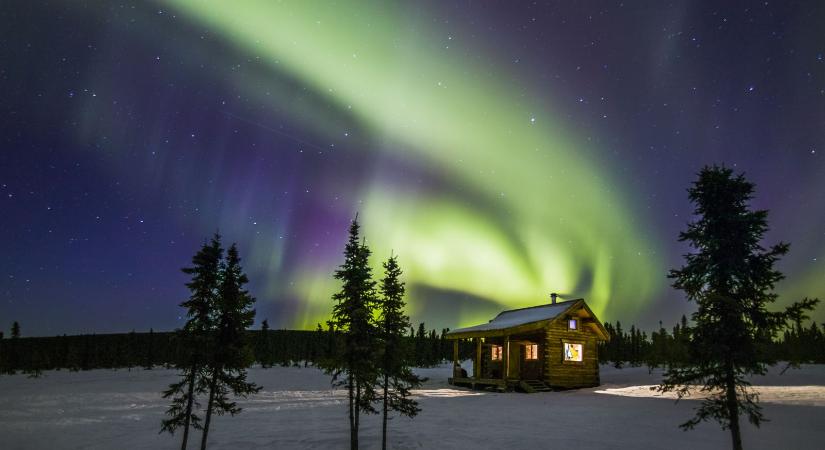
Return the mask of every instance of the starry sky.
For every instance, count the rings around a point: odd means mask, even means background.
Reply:
[[[780,304],[825,294],[825,18],[825,2],[625,1],[621,2],[341,1],[17,1],[0,7],[0,330],[19,320],[25,335],[171,330],[184,322],[179,304],[187,295],[181,270],[206,237],[219,229],[228,243],[237,241],[260,319],[282,328],[312,328],[328,316],[349,221],[358,213],[376,267],[394,251],[406,275],[410,318],[431,328],[456,327],[486,321],[500,310],[546,303],[552,291],[567,298],[584,297],[601,319],[652,327],[671,324],[692,308],[665,278],[690,248],[676,239],[692,215],[685,191],[704,164],[723,164],[744,172],[758,187],[752,206],[771,210],[767,244],[788,240],[792,252],[781,261]]]

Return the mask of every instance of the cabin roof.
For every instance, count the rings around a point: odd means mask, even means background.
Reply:
[[[580,298],[556,303],[503,311],[487,323],[469,327],[452,330],[447,333],[447,338],[459,339],[467,337],[474,337],[500,335],[506,334],[502,332],[516,328],[523,329],[527,327],[531,329],[553,320],[571,310],[576,310],[580,308],[587,310],[588,314],[595,319],[595,325],[603,338],[607,339],[607,333],[587,306],[583,299]]]
[[[577,299],[556,303],[503,311],[487,323],[479,325],[451,330],[446,334],[457,334],[471,332],[502,330],[541,321],[553,319],[562,314],[578,301],[583,299]]]

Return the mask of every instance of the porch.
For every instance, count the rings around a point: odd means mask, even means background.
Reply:
[[[447,379],[449,384],[477,389],[492,389],[500,392],[518,390],[525,392],[537,392],[549,390],[544,383],[544,369],[543,344],[544,332],[532,332],[519,335],[492,336],[471,338],[475,349],[472,360],[472,374],[470,375],[459,365],[459,339],[454,340],[453,357],[453,376]]]

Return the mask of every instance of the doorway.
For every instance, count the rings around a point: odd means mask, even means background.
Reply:
[[[522,355],[522,349],[523,345],[519,343],[513,342],[509,342],[508,374],[508,378],[516,379],[520,379]]]
[[[542,377],[542,363],[543,359],[541,356],[542,346],[535,343],[527,343],[521,346],[523,358],[520,358],[521,364],[521,374],[520,379],[527,380],[540,380]]]

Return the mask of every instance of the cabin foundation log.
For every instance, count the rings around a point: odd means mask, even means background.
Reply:
[[[464,378],[454,378],[450,379],[450,384],[454,386],[466,387],[472,389],[489,389],[491,388],[499,392],[512,391],[518,386],[518,380],[509,380],[495,379],[466,377]]]

